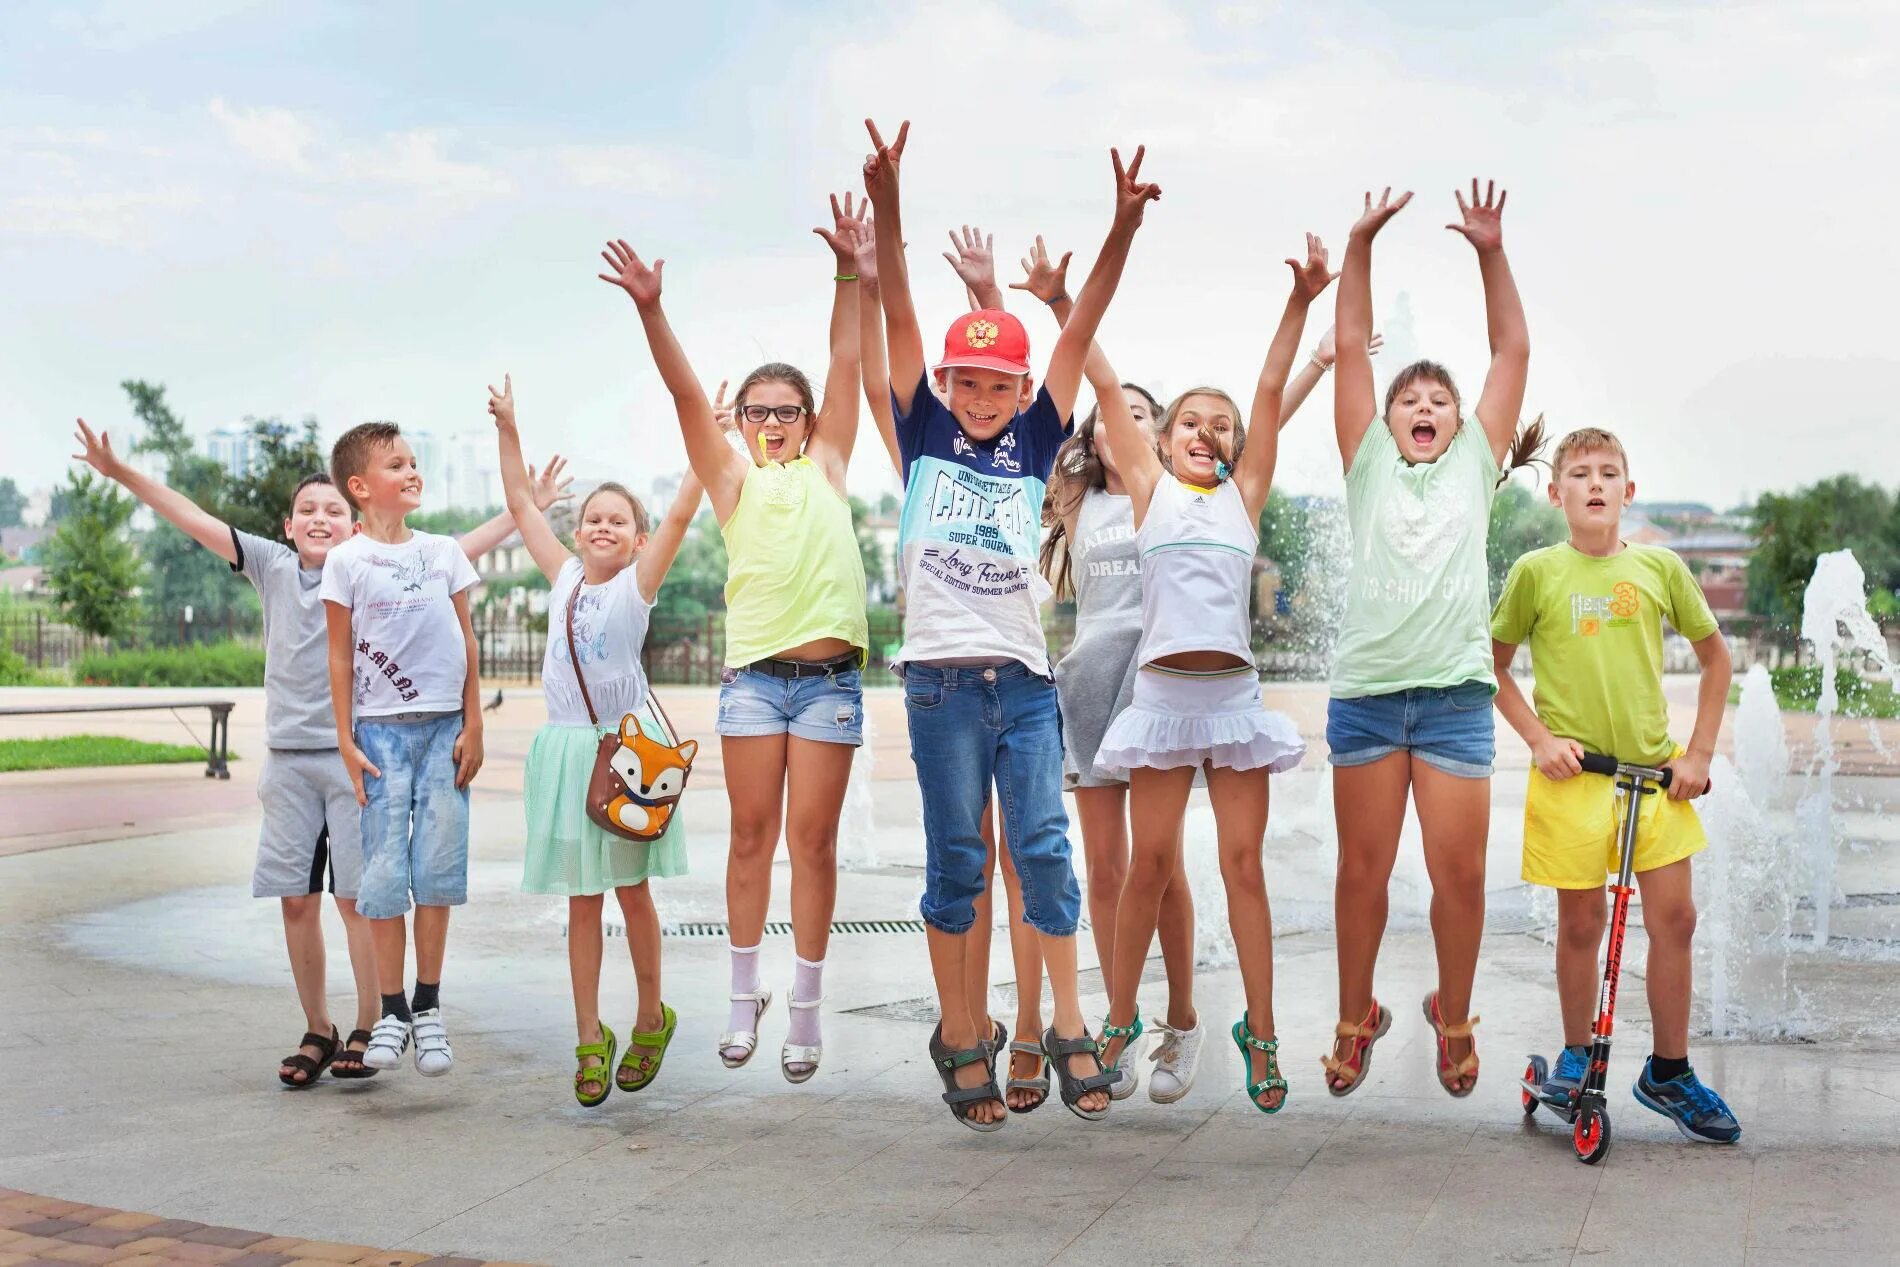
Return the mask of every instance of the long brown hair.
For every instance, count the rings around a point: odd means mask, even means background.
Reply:
[[[1394,403],[1403,390],[1420,381],[1436,382],[1451,395],[1459,426],[1464,426],[1461,396],[1448,369],[1438,362],[1419,360],[1401,369],[1388,384],[1381,421],[1383,425],[1389,425],[1389,417]],[[1546,428],[1542,414],[1527,424],[1519,424],[1505,462],[1500,471],[1496,486],[1503,487],[1513,470],[1545,462],[1539,455],[1546,441]]]
[[[1057,450],[1049,477],[1042,512],[1043,539],[1039,559],[1039,570],[1052,584],[1056,601],[1072,601],[1075,597],[1066,521],[1076,513],[1087,491],[1106,489],[1106,470],[1094,442],[1101,421],[1099,400],[1078,428]],[[1139,393],[1148,401],[1151,416],[1159,417],[1159,405],[1149,390],[1131,382],[1122,382],[1122,389]]]

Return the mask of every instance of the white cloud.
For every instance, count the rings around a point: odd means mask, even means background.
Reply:
[[[214,97],[208,104],[209,112],[220,125],[231,143],[260,162],[302,174],[311,170],[305,152],[316,138],[316,128],[289,110],[270,108],[239,109],[228,106],[222,98]]]

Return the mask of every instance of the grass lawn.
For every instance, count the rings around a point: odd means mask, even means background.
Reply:
[[[1886,719],[1900,717],[1900,698],[1888,682],[1866,679],[1850,670],[1842,669],[1837,674],[1838,715],[1844,717]],[[1816,665],[1772,669],[1770,676],[1779,707],[1785,712],[1812,713],[1816,711],[1821,683],[1821,671]],[[1730,703],[1739,703],[1740,687],[1739,682],[1731,687]]]
[[[203,763],[206,759],[205,749],[196,746],[155,743],[112,736],[74,735],[55,738],[33,739],[0,739],[0,772],[169,763]]]

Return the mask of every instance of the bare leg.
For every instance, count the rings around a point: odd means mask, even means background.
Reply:
[[[368,921],[371,926],[379,995],[406,995],[408,988],[406,976],[407,942],[407,927],[405,917],[399,915],[386,918],[373,918]]]
[[[414,933],[417,981],[441,983],[451,908],[447,906],[419,905],[415,908]]]
[[[1116,915],[1129,864],[1129,837],[1127,825],[1128,788],[1126,784],[1103,787],[1082,787],[1075,790],[1075,803],[1086,862],[1086,898],[1098,963],[1106,979],[1114,958]]]
[[[1079,1000],[1076,937],[1040,933],[1039,937],[1043,960],[1046,966],[1054,1003],[1054,1030],[1059,1038],[1074,1038],[1082,1035],[1086,1028]],[[1101,1071],[1102,1064],[1093,1054],[1067,1057],[1070,1076],[1089,1077]],[[1085,1093],[1077,1101],[1077,1107],[1088,1112],[1098,1112],[1109,1107],[1110,1097],[1105,1089]]]
[[[1001,841],[998,848],[1009,912],[1009,934],[1018,1000],[1013,1037],[1021,1041],[1038,1043],[1045,1027],[1041,1012],[1043,973],[1040,933],[1025,920],[1020,884],[1006,841]],[[1034,1055],[1011,1053],[1009,1077],[1034,1079],[1040,1066],[1040,1059]],[[1041,1099],[1036,1093],[1024,1090],[1006,1092],[1006,1099],[1010,1106],[1020,1109],[1033,1106]]]
[[[377,987],[374,945],[370,922],[359,913],[354,899],[336,898],[335,903],[344,925],[348,950],[357,994],[355,1029],[370,1030],[380,1015],[380,1000]]]
[[[1365,1020],[1372,1006],[1374,970],[1387,919],[1389,883],[1396,856],[1410,781],[1410,755],[1399,751],[1362,765],[1333,767],[1333,788],[1339,845],[1339,861],[1335,890],[1335,918],[1339,979],[1340,1020],[1357,1025]],[[1342,1061],[1353,1057],[1352,1041],[1338,1040],[1333,1055]],[[1331,1078],[1334,1088],[1346,1085],[1341,1079]]]
[[[1132,853],[1116,917],[1116,942],[1110,984],[1109,1023],[1121,1026],[1131,1025],[1137,1012],[1140,981],[1159,918],[1163,894],[1178,868],[1181,825],[1194,774],[1192,768],[1157,770],[1143,768],[1131,770]],[[1105,1044],[1103,1065],[1115,1065],[1126,1041],[1117,1037]]]
[[[644,883],[616,887],[615,892],[626,926],[628,943],[636,980],[637,1010],[634,1024],[636,1032],[651,1033],[663,1027],[661,980],[661,926],[648,884]]]
[[[1606,922],[1605,890],[1601,889],[1557,890],[1557,920],[1556,973],[1563,1028],[1563,1041],[1566,1046],[1582,1046],[1591,1043],[1600,972],[1600,955]]]
[[[786,749],[786,782],[788,797],[785,831],[791,863],[794,942],[798,956],[819,963],[825,959],[835,905],[838,874],[836,851],[839,820],[855,748],[849,745],[790,737]]]
[[[1216,819],[1220,864],[1227,897],[1229,921],[1246,997],[1246,1028],[1256,1038],[1267,1041],[1276,1037],[1273,1015],[1273,979],[1271,921],[1262,855],[1268,808],[1268,773],[1263,769],[1242,771],[1207,767],[1208,788]],[[1268,1077],[1268,1054],[1249,1048],[1250,1082]],[[1261,1093],[1257,1103],[1272,1109],[1284,1101],[1285,1091],[1274,1087]]]
[[[1686,858],[1636,876],[1643,901],[1643,925],[1649,940],[1647,988],[1654,1034],[1654,1053],[1666,1059],[1687,1058],[1692,974],[1692,942],[1697,920],[1692,890],[1690,860]]]
[[[966,947],[965,956],[969,996],[975,1002],[978,1033],[988,1038],[995,1030],[989,1010],[991,945],[993,938],[993,899],[999,854],[993,802],[985,804],[978,830],[985,847],[982,892],[973,899],[975,919],[971,932],[975,935]]]
[[[1490,778],[1466,778],[1448,774],[1417,758],[1412,761],[1413,793],[1422,831],[1424,859],[1432,885],[1431,920],[1438,961],[1439,1015],[1447,1025],[1458,1025],[1468,1017],[1483,928],[1485,903],[1484,880],[1490,804]],[[1455,1064],[1472,1050],[1471,1038],[1448,1039],[1447,1054]],[[1476,1074],[1455,1080],[1460,1090],[1475,1083]]]
[[[326,996],[326,964],[321,919],[321,894],[304,894],[280,898],[286,946],[300,1003],[305,1014],[307,1031],[327,1037],[332,1027]],[[298,1049],[314,1061],[321,1057],[321,1050],[306,1043]],[[280,1076],[298,1076],[287,1066],[280,1066]]]
[[[568,954],[579,1044],[591,1044],[603,1040],[599,1022],[598,990],[603,951],[603,935],[601,923],[603,900],[601,895],[569,896]],[[599,1076],[579,1085],[583,1094],[594,1096],[602,1092],[610,1075],[602,1068],[604,1061],[598,1057],[586,1057],[580,1067],[600,1070]]]
[[[1195,919],[1190,882],[1186,872],[1184,846],[1185,823],[1184,818],[1176,841],[1176,870],[1163,894],[1159,916],[1158,935],[1168,983],[1167,1025],[1177,1029],[1192,1029],[1198,1022],[1193,996],[1193,975],[1195,963]]]
[[[939,996],[942,1014],[941,1027],[942,1041],[952,1050],[971,1049],[990,1035],[980,1027],[985,1023],[986,1003],[971,995],[967,960],[972,936],[986,935],[978,925],[963,933],[952,933],[927,925],[927,940],[935,984]],[[986,1123],[1002,1119],[1007,1110],[1001,1101],[982,1100],[967,1107],[963,1114],[972,1120]],[[982,1062],[960,1066],[955,1075],[956,1084],[963,1087],[979,1086],[990,1076]]]
[[[731,816],[731,829],[726,884],[730,938],[733,946],[750,947],[760,944],[771,892],[771,868],[782,825],[788,735],[721,738]]]

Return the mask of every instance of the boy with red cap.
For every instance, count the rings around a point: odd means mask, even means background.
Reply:
[[[976,900],[984,890],[986,850],[979,832],[992,783],[1022,887],[1025,920],[1037,929],[1055,1001],[1055,1025],[1040,1036],[1066,1105],[1086,1120],[1106,1115],[1113,1075],[1103,1072],[1081,1013],[1075,966],[1080,897],[1071,862],[1062,789],[1063,753],[1057,704],[1039,610],[1051,590],[1037,568],[1042,500],[1055,453],[1068,431],[1090,344],[1117,285],[1147,202],[1160,196],[1159,187],[1137,182],[1143,151],[1125,169],[1114,153],[1118,198],[1113,226],[1051,357],[1044,385],[1034,391],[1025,329],[1002,310],[977,309],[951,324],[942,360],[932,368],[945,399],[931,392],[903,252],[898,176],[909,123],[888,146],[867,119],[875,152],[865,159],[864,184],[876,211],[878,260],[896,427],[906,488],[900,538],[907,604],[904,642],[893,662],[904,677],[912,755],[919,772],[927,845],[926,885],[922,905],[942,1018],[929,1046],[954,1117],[985,1133],[1004,1126],[1007,1111],[995,1080],[995,1056],[1009,1041],[1002,1025],[985,1033],[987,1001],[968,985],[966,962]]]

